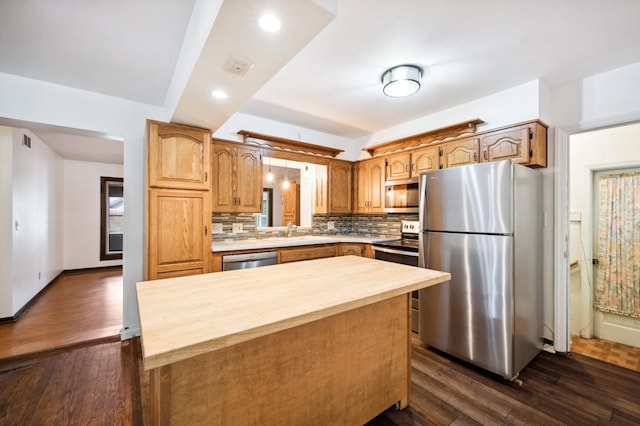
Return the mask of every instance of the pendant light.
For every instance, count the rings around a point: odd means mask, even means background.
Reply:
[[[274,178],[273,174],[271,170],[271,158],[269,158],[269,165],[268,172],[266,176],[266,180],[269,182],[272,182]]]
[[[285,190],[290,188],[290,183],[288,177],[288,171],[287,162],[285,159],[285,177],[282,186],[283,190],[284,188]]]

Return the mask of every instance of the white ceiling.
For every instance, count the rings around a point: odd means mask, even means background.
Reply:
[[[169,108],[170,92],[180,86],[172,120],[215,129],[237,111],[351,138],[355,138],[540,78],[549,87],[640,61],[640,2],[636,0],[536,0],[453,0],[225,0],[208,28],[200,11],[207,0],[96,0],[90,1],[0,0],[0,72],[13,74]],[[422,90],[410,97],[401,99],[384,97],[379,80],[384,69],[403,63],[417,64],[426,70]],[[254,26],[258,14],[268,9],[283,18],[283,27],[278,34],[263,34]],[[232,53],[255,63],[244,78],[226,73],[220,69]],[[221,104],[209,97],[210,90],[221,85],[230,92],[230,98]],[[207,27],[201,50],[188,35]],[[56,140],[56,131],[36,133],[46,142]],[[330,6],[337,1],[336,18],[318,5]],[[181,58],[196,47],[192,64]],[[186,76],[182,85],[176,83],[178,74]],[[64,128],[58,133],[64,145]]]

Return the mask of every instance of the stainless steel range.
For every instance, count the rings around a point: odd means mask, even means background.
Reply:
[[[401,221],[401,238],[394,240],[374,243],[372,246],[374,257],[376,259],[418,267],[419,251],[419,221]],[[415,290],[412,294],[412,332],[419,333],[419,292]]]

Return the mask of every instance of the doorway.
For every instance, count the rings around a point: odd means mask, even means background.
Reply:
[[[634,318],[594,310],[597,271],[596,265],[598,258],[598,225],[599,219],[597,205],[599,198],[597,189],[600,178],[613,170],[628,169],[640,166],[640,154],[634,145],[640,136],[640,124],[631,124],[570,135],[569,142],[569,262],[571,266],[568,280],[569,316],[569,330],[571,335],[587,338],[597,337],[634,346],[640,346],[640,322]]]
[[[594,337],[631,346],[640,347],[640,279],[637,266],[640,261],[640,244],[637,233],[640,227],[640,168],[596,171],[594,175],[593,192],[593,250],[594,256],[592,276],[594,277],[593,331]]]

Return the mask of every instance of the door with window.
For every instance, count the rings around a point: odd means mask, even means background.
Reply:
[[[640,347],[640,266],[640,199],[640,168],[602,171],[594,174],[593,215],[593,243],[594,263],[593,267],[594,295],[594,333],[596,337],[633,346]]]

